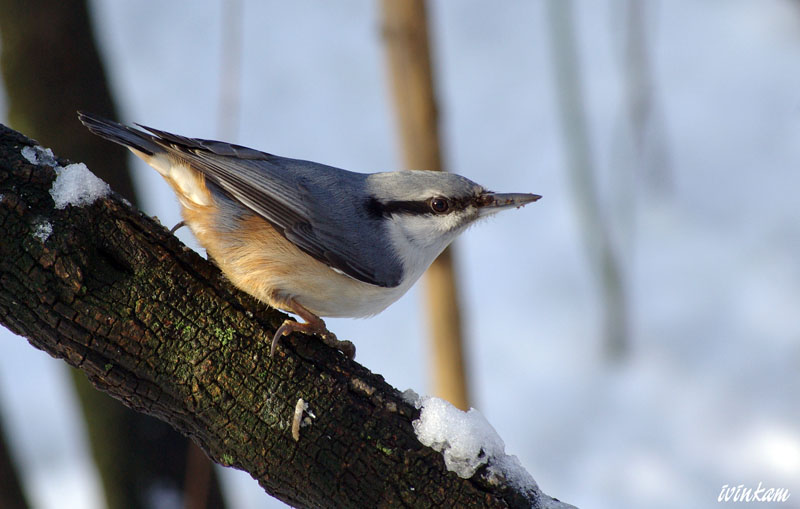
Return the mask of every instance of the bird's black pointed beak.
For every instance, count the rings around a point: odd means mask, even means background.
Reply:
[[[520,193],[497,193],[485,192],[478,199],[478,208],[480,215],[487,215],[514,207],[517,208],[524,206],[529,203],[539,200],[541,196],[536,194]]]

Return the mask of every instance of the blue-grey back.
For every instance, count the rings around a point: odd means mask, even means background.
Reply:
[[[364,282],[386,287],[398,286],[403,278],[403,264],[394,252],[385,231],[384,218],[370,213],[367,186],[368,175],[349,171],[313,162],[281,157],[228,144],[193,139],[194,147],[170,146],[170,151],[190,163],[232,198],[268,221],[299,248],[335,269]]]

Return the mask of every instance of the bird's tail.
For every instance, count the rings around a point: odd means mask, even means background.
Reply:
[[[78,119],[93,133],[103,138],[144,154],[151,156],[164,151],[163,147],[159,146],[155,141],[155,137],[147,133],[89,113],[78,111]]]

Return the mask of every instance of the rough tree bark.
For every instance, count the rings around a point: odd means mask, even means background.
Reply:
[[[269,357],[269,339],[286,316],[234,289],[214,266],[180,243],[166,229],[113,194],[86,206],[55,209],[49,190],[56,175],[53,167],[32,165],[21,154],[22,148],[35,142],[0,125],[0,322],[36,347],[84,371],[94,385],[135,409],[162,419],[192,438],[214,461],[249,472],[267,492],[292,505],[304,507],[440,507],[541,507],[539,491],[523,493],[505,483],[490,482],[482,469],[467,481],[446,470],[441,455],[417,442],[411,424],[419,412],[381,378],[314,339],[299,334],[283,339],[274,359]],[[310,413],[297,441],[292,438],[292,423],[298,398],[306,400]],[[50,235],[41,235],[44,222],[52,226]]]

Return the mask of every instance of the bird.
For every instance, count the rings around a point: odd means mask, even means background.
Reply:
[[[358,173],[310,161],[289,158],[230,143],[181,136],[138,124],[134,128],[85,112],[78,112],[79,120],[95,135],[124,146],[156,170],[170,184],[180,203],[183,221],[176,226],[187,225],[209,256],[233,285],[268,305],[297,315],[302,321],[286,319],[273,335],[269,356],[274,356],[280,337],[296,332],[314,335],[353,359],[356,347],[349,341],[340,341],[327,327],[322,317],[369,317],[381,312],[407,292],[443,250],[470,225],[501,210],[520,207],[540,199],[541,195],[526,193],[495,193],[460,175],[441,171],[409,170],[372,173]]]

